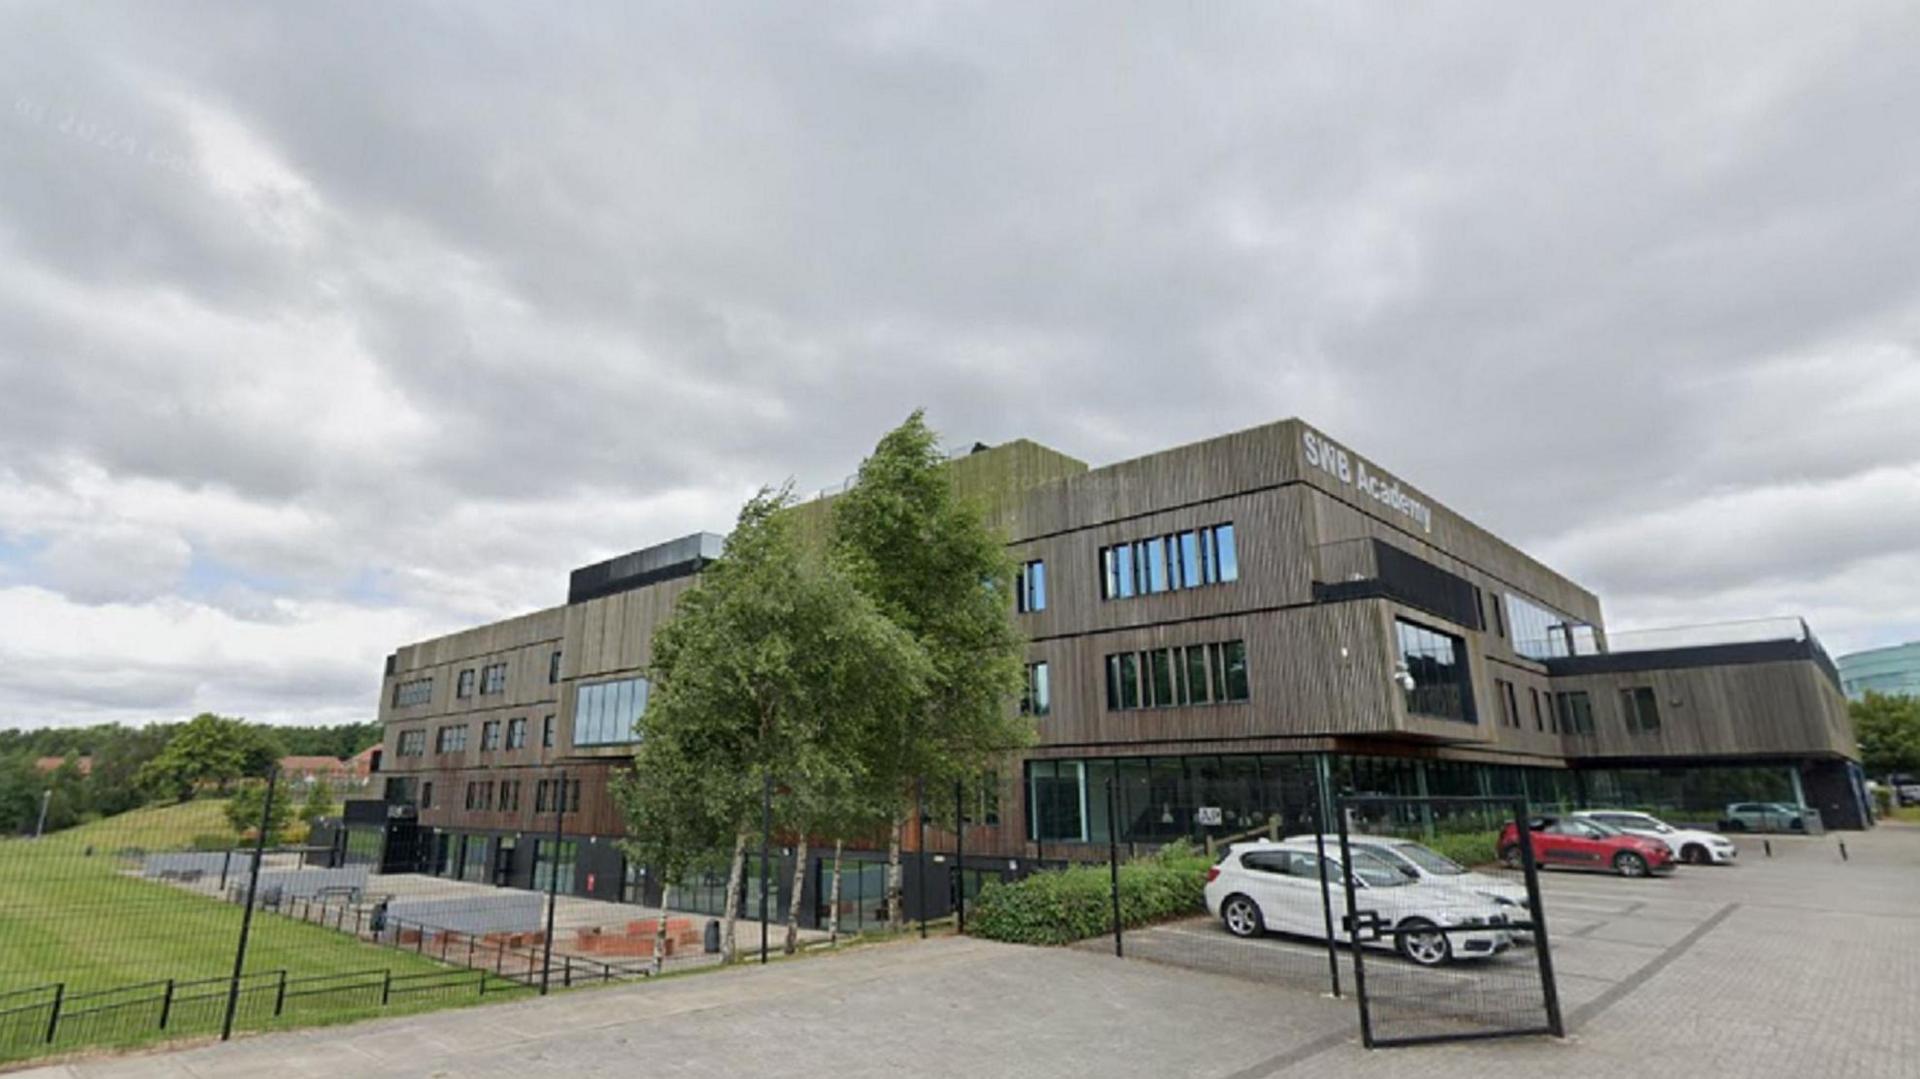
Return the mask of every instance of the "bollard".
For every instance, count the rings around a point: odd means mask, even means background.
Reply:
[[[1763,839],[1763,848],[1766,857],[1771,858],[1772,854],[1770,839]]]
[[[1848,851],[1844,841],[1838,841],[1839,852],[1844,863],[1849,860]]]

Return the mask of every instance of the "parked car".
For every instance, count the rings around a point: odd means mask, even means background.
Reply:
[[[1799,806],[1787,803],[1745,802],[1728,804],[1724,818],[1719,824],[1724,831],[1787,831],[1804,832],[1807,826],[1806,811]]]
[[[1444,855],[1416,841],[1401,837],[1370,835],[1348,835],[1348,847],[1367,853],[1398,870],[1411,879],[1431,884],[1460,889],[1492,901],[1499,906],[1525,909],[1528,904],[1526,888],[1523,883],[1467,869]],[[1313,836],[1289,837],[1288,842],[1314,845]],[[1328,836],[1327,843],[1330,853],[1338,851],[1338,838]]]
[[[1605,824],[1572,817],[1539,817],[1528,822],[1534,859],[1539,866],[1611,871],[1631,878],[1672,871],[1675,864],[1672,849],[1659,840],[1629,834]],[[1514,824],[1508,823],[1498,839],[1499,856],[1504,863],[1514,868],[1522,865],[1522,855]]]
[[[1382,934],[1364,944],[1393,950],[1419,966],[1441,966],[1457,959],[1490,957],[1513,946],[1507,915],[1493,901],[1460,889],[1423,882],[1365,852],[1353,852],[1356,909],[1378,917]],[[1322,863],[1312,839],[1244,843],[1231,846],[1209,873],[1204,892],[1207,908],[1235,937],[1252,938],[1272,931],[1325,940],[1327,916],[1321,886]],[[1325,863],[1335,940],[1350,940],[1342,864],[1336,850],[1329,850]]]
[[[1677,828],[1649,814],[1626,810],[1601,809],[1579,811],[1570,815],[1576,818],[1596,821],[1633,835],[1643,836],[1664,842],[1679,861],[1693,864],[1730,864],[1738,857],[1738,848],[1732,841],[1717,833]]]

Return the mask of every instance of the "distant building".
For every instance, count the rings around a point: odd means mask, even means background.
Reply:
[[[280,777],[283,782],[295,782],[307,785],[324,782],[330,785],[345,785],[352,777],[351,769],[347,763],[338,758],[323,756],[295,756],[282,757],[279,763]]]
[[[382,746],[374,745],[347,759],[346,763],[349,772],[356,785],[364,784],[378,769]]]
[[[1869,691],[1887,695],[1903,695],[1920,697],[1920,641],[1899,645],[1867,650],[1840,657],[1837,661],[1844,691],[1849,698],[1859,700]]]
[[[39,757],[35,763],[36,770],[44,774],[49,774],[57,770],[65,764],[69,758],[55,756]],[[88,755],[71,758],[82,776],[90,776],[93,766],[93,759]]]

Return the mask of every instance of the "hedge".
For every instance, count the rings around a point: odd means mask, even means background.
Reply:
[[[989,882],[968,908],[968,933],[989,939],[1036,945],[1062,945],[1112,932],[1109,867],[1101,863],[1040,872],[1013,883]],[[1188,844],[1178,843],[1120,866],[1119,885],[1122,924],[1131,927],[1201,912],[1208,860]]]
[[[1497,842],[1499,833],[1494,831],[1441,834],[1419,841],[1461,865],[1469,867],[1488,865],[1497,861]]]

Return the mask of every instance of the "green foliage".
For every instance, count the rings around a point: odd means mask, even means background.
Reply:
[[[1420,840],[1423,844],[1463,866],[1471,867],[1491,864],[1497,861],[1498,831],[1479,831],[1475,832],[1458,832],[1437,834],[1429,839]]]
[[[201,713],[181,727],[158,755],[138,770],[136,782],[153,797],[186,801],[201,784],[209,784],[224,790],[233,780],[246,776],[264,776],[283,754],[279,743],[261,729],[242,720]]]
[[[1025,641],[1014,620],[1012,594],[1014,567],[1003,537],[987,526],[981,507],[957,494],[935,436],[917,410],[901,426],[888,433],[861,466],[854,487],[834,501],[833,546],[863,592],[924,651],[931,670],[916,706],[893,713],[865,752],[868,770],[878,785],[901,795],[916,778],[924,778],[932,789],[945,789],[952,780],[976,777],[1007,751],[1030,743],[1033,725],[1011,708],[1024,680]]]
[[[1920,772],[1920,698],[1888,695],[1868,691],[1863,700],[1850,702],[1849,709],[1864,768],[1869,774],[1882,776],[1899,773]]]
[[[969,933],[1000,941],[1040,945],[1063,945],[1113,931],[1109,867],[1103,863],[1039,872],[1014,883],[989,882],[968,909]],[[1122,925],[1132,927],[1202,912],[1207,859],[1182,842],[1122,865],[1118,876]]]
[[[226,803],[225,814],[234,831],[244,838],[252,836],[260,827],[266,790],[265,783],[251,783],[238,789]],[[289,792],[277,789],[269,810],[266,845],[275,846],[283,840],[293,813]]]
[[[707,569],[653,638],[652,696],[640,724],[634,773],[616,784],[615,793],[629,820],[628,852],[671,879],[697,859],[730,849],[734,835],[758,825],[763,777],[772,774],[782,789],[778,807],[787,826],[803,826],[862,796],[866,773],[857,750],[886,719],[919,697],[926,674],[924,661],[911,638],[885,620],[836,563],[804,550],[786,513],[788,493],[763,491],[744,506],[723,557]]]
[[[310,827],[322,819],[334,815],[336,811],[336,807],[327,784],[323,781],[312,783],[299,809],[299,818]]]

